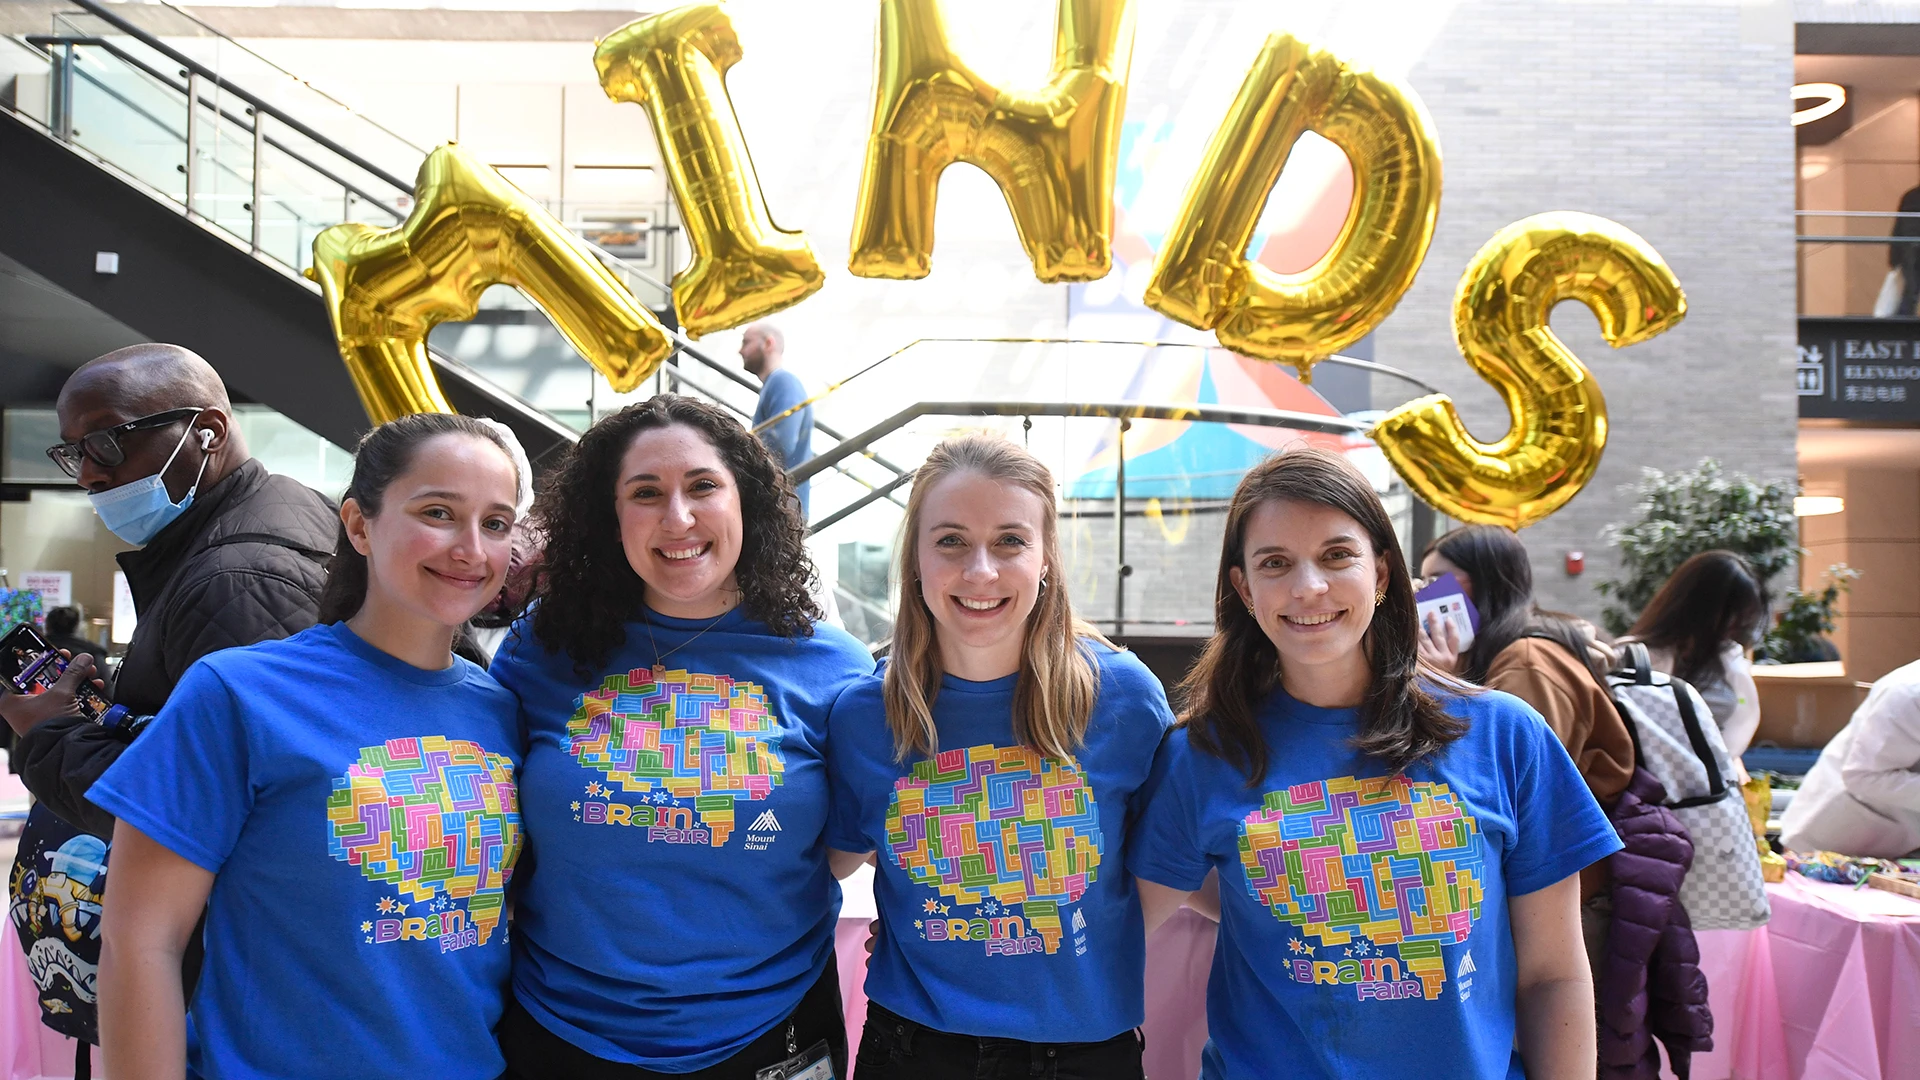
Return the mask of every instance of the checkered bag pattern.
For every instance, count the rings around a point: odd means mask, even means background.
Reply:
[[[1767,923],[1770,912],[1753,832],[1721,732],[1704,701],[1688,683],[1651,670],[1641,645],[1629,650],[1628,666],[1609,677],[1609,689],[1633,736],[1638,764],[1662,783],[1669,797],[1667,805],[1688,829],[1695,850],[1693,863],[1678,894],[1695,930],[1752,929]]]

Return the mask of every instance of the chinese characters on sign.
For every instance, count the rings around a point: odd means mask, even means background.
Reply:
[[[1840,319],[1801,319],[1796,380],[1802,418],[1920,421],[1920,324],[1890,320]]]

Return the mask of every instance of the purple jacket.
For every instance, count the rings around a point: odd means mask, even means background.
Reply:
[[[1661,1069],[1655,1038],[1664,1045],[1675,1077],[1688,1080],[1692,1052],[1712,1049],[1712,1020],[1697,944],[1687,915],[1677,899],[1680,886],[1693,861],[1693,846],[1686,828],[1664,804],[1668,798],[1660,781],[1637,767],[1628,787],[1608,814],[1625,846],[1610,857],[1612,917],[1599,975],[1598,998],[1600,1077],[1604,1080],[1657,1080]]]

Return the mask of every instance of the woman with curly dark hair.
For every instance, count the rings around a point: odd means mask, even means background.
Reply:
[[[843,686],[874,669],[868,650],[845,632],[819,622],[801,521],[787,479],[758,439],[714,405],[662,394],[599,421],[562,460],[535,504],[546,546],[534,607],[509,636],[491,670],[519,698],[528,744],[520,795],[535,871],[518,897],[513,939],[514,998],[500,1030],[510,1076],[525,1078],[657,1077],[747,1080],[776,1065],[797,1076],[817,1060],[845,1076],[845,1036],[832,944],[840,897],[823,840],[829,790],[823,755],[828,710]]]

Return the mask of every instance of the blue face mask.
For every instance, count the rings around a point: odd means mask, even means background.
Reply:
[[[103,492],[89,494],[89,500],[102,522],[111,532],[128,543],[143,546],[191,506],[208,459],[205,455],[193,485],[178,504],[171,500],[162,478],[194,429],[190,424],[159,473]]]

